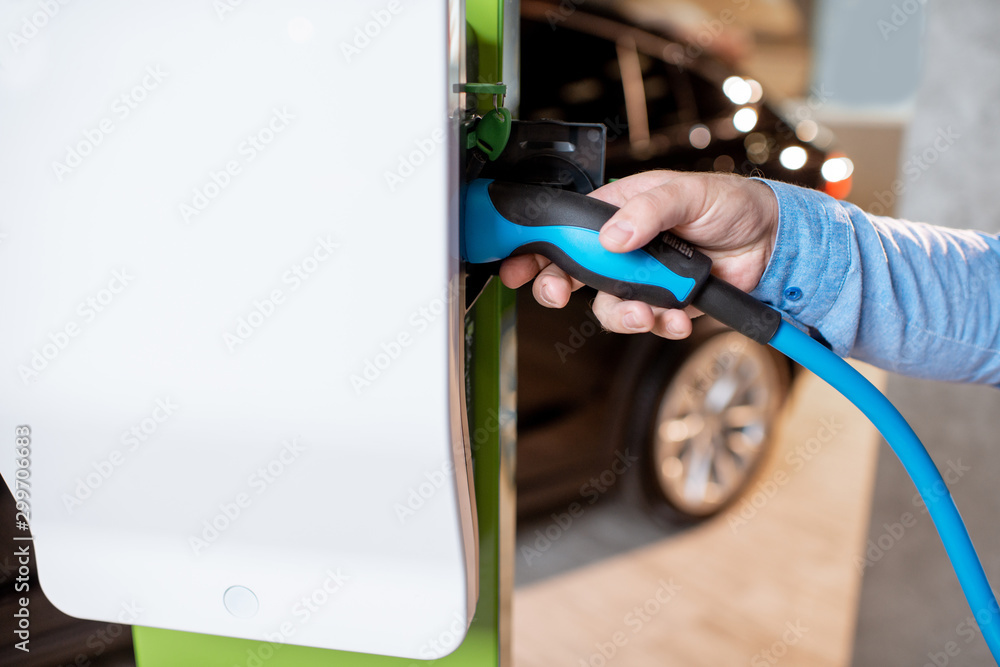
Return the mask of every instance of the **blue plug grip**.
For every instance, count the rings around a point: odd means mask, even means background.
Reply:
[[[463,258],[474,263],[494,262],[519,253],[535,252],[546,256],[568,273],[582,282],[625,299],[637,299],[665,307],[682,307],[690,302],[699,284],[708,278],[711,262],[675,237],[628,253],[611,253],[600,244],[598,230],[617,209],[600,201],[577,194],[535,186],[496,183],[487,179],[477,179],[468,186],[462,247]]]

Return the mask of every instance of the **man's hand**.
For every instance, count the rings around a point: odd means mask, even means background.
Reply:
[[[779,213],[777,199],[769,187],[757,181],[729,174],[651,171],[634,175],[603,186],[589,195],[621,208],[601,229],[600,240],[605,249],[615,252],[626,252],[643,247],[663,231],[670,230],[689,241],[713,260],[712,273],[748,292],[757,285],[768,263],[777,231]],[[593,302],[594,313],[608,330],[621,333],[651,332],[667,338],[680,339],[691,334],[691,317],[700,313],[693,308],[682,310],[658,308],[638,301],[623,301],[602,291]],[[560,308],[567,304],[571,293],[583,285],[540,255],[523,255],[507,259],[501,266],[500,276],[506,286],[516,288],[535,278],[532,290],[536,299],[545,307]]]

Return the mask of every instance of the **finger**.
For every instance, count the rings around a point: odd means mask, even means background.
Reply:
[[[674,309],[653,310],[660,310],[655,315],[655,323],[651,330],[655,334],[662,337],[674,340],[678,340],[688,337],[692,331],[692,322],[690,317],[685,311]]]
[[[604,292],[599,292],[592,306],[595,314],[606,329],[618,333],[638,333],[650,331],[656,323],[652,307],[647,304],[636,301],[624,301]]]
[[[600,241],[605,248],[614,252],[626,252],[644,246],[663,232],[676,226],[697,220],[707,205],[707,192],[701,181],[694,179],[676,179],[642,192],[629,199],[621,209],[605,224],[600,233]]]
[[[659,186],[680,176],[681,172],[665,170],[653,170],[628,176],[609,183],[591,192],[588,196],[601,200],[619,207],[623,206],[628,200],[643,191]]]
[[[552,308],[562,308],[567,304],[572,292],[582,287],[584,284],[572,278],[556,265],[551,263],[541,270],[533,283],[532,290],[534,296],[542,305]]]
[[[593,310],[606,329],[618,333],[634,333],[651,332],[666,339],[678,340],[690,336],[693,327],[692,318],[700,314],[696,309],[689,307],[684,310],[659,308],[637,301],[624,301],[606,293],[600,292],[593,303]]]
[[[528,254],[511,257],[505,260],[501,265],[499,273],[502,281],[507,287],[515,289],[525,284],[534,278],[543,268],[549,264],[549,260],[539,255],[533,254]]]

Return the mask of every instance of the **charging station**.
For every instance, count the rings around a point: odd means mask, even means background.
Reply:
[[[0,73],[1,194],[7,215],[0,340],[6,374],[0,384],[2,432],[31,432],[30,526],[41,585],[57,608],[79,618],[118,622],[123,604],[140,610],[131,621],[140,664],[240,664],[271,656],[269,664],[324,664],[349,650],[355,662],[439,658],[454,653],[463,664],[500,664],[512,575],[501,573],[513,530],[513,301],[495,281],[479,286],[470,310],[457,248],[466,121],[491,100],[462,92],[470,67],[476,80],[501,81],[504,4],[447,2],[428,9],[382,0],[342,6],[319,2],[200,3],[187,0],[154,10],[119,1],[63,8],[19,47]],[[0,471],[13,489],[16,469],[7,456]]]

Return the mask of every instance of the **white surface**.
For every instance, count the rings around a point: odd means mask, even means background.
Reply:
[[[120,604],[135,602],[143,611],[136,624],[390,655],[433,658],[427,646],[460,617],[466,624],[475,598],[471,514],[456,382],[457,259],[456,128],[448,117],[459,101],[451,91],[446,3],[418,8],[392,2],[328,3],[321,0],[141,3],[105,1],[65,5],[0,60],[0,314],[0,432],[13,442],[15,425],[30,424],[33,436],[31,511],[41,583],[53,603],[73,616],[113,621]],[[253,590],[261,608],[250,618],[235,618],[221,601],[233,584]],[[0,11],[0,33],[20,33],[37,5],[12,1]],[[12,458],[2,456],[2,473],[11,480]]]

